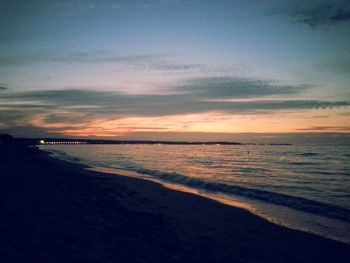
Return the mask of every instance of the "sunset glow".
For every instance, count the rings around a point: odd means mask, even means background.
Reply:
[[[202,133],[232,134],[247,133],[336,133],[347,135],[350,129],[349,54],[350,29],[347,19],[332,20],[312,7],[318,4],[316,0],[310,5],[292,1],[263,3],[259,1],[203,1],[200,6],[193,1],[186,2],[178,1],[126,2],[90,1],[30,1],[16,4],[11,1],[2,1],[0,5],[1,22],[0,59],[0,131],[22,137],[40,136],[51,137],[59,136],[78,137],[135,138],[144,139],[143,134],[178,133]],[[333,12],[342,7],[343,1],[332,4]],[[180,139],[171,134],[172,139]]]

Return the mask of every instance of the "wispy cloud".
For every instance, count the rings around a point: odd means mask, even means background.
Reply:
[[[0,129],[2,134],[3,133],[7,133],[13,135],[11,136],[20,137],[63,137],[64,135],[59,131],[56,132],[52,130],[49,131],[45,128],[35,126],[28,124],[21,124],[23,125],[10,126]]]
[[[0,124],[4,127],[30,126],[47,127],[47,131],[51,131],[55,133],[69,130],[71,135],[83,130],[85,125],[92,131],[104,133],[101,121],[105,124],[113,123],[119,119],[142,118],[162,118],[162,121],[170,116],[179,116],[207,114],[217,114],[215,120],[221,114],[225,115],[246,116],[266,116],[286,112],[296,112],[313,110],[346,108],[350,106],[350,101],[331,101],[294,99],[312,86],[304,85],[295,86],[291,85],[280,85],[276,82],[258,79],[224,77],[210,77],[185,80],[178,84],[167,88],[174,92],[170,95],[148,94],[129,94],[121,92],[94,90],[69,89],[63,90],[47,90],[20,92],[4,92],[0,98]],[[152,125],[148,126],[138,122],[134,123],[118,121],[118,127],[127,131],[137,129],[134,127],[144,127],[140,130],[155,130]],[[165,127],[157,126],[157,130],[165,130]],[[184,129],[186,125],[192,126],[183,121]],[[172,125],[168,121],[166,125]],[[179,125],[176,129],[182,129]]]
[[[148,94],[143,94],[135,95],[117,92],[76,89],[32,91],[28,92],[7,93],[2,96],[2,103],[3,107],[14,108],[19,107],[16,102],[22,102],[23,107],[43,108],[44,109],[63,107],[70,111],[80,111],[82,110],[96,114],[146,115],[151,115],[153,116],[186,113],[193,113],[213,111],[238,112],[253,112],[256,110],[267,110],[297,108],[332,107],[340,106],[334,103],[298,100],[300,101],[283,100],[280,96],[292,95],[296,95],[308,89],[313,86],[307,85],[292,86],[290,85],[280,85],[276,82],[257,79],[222,77],[206,77],[184,80],[176,85],[164,89],[173,91],[171,95]],[[236,100],[242,98],[259,98],[259,100]],[[272,101],[268,98],[272,96],[279,96]],[[235,100],[227,101],[227,99],[237,99]]]
[[[25,65],[37,63],[48,63],[46,62],[55,63],[118,63],[125,62],[123,63],[142,62],[153,62],[157,61],[163,57],[163,55],[157,54],[146,54],[134,55],[124,56],[126,55],[119,56],[107,51],[101,51],[97,52],[78,52],[54,54],[42,53],[28,54],[24,55],[18,54],[8,55],[2,55],[0,58],[0,64],[7,65]]]
[[[346,131],[350,131],[350,126],[314,126],[310,127],[304,128],[299,128],[295,130],[306,131],[340,131],[338,130]]]
[[[57,111],[75,113],[83,113],[92,114],[89,116],[112,116],[116,117],[135,116],[159,116],[179,114],[201,113],[212,112],[222,112],[240,114],[269,114],[277,111],[290,110],[315,109],[329,109],[350,106],[350,102],[344,101],[295,100],[287,99],[269,99],[233,101],[225,100],[207,100],[203,99],[213,95],[211,90],[207,93],[201,91],[200,97],[196,91],[186,90],[186,93],[182,93],[170,95],[133,95],[116,92],[111,92],[80,90],[48,90],[46,91],[37,91],[12,93],[3,95],[0,101],[0,107],[4,109],[17,109],[21,108],[27,112],[33,111],[35,112],[39,111],[53,113]],[[253,89],[247,93],[247,91],[229,93],[227,92],[222,94],[221,98],[238,97],[242,97],[256,95],[264,96],[274,94],[270,91],[263,93],[262,91]],[[56,115],[51,115],[51,121],[53,120]],[[278,88],[275,94],[281,94]],[[13,105],[13,101],[18,102]]]
[[[313,28],[316,28],[320,26],[329,26],[341,23],[350,21],[350,8],[349,1],[344,0],[328,1],[324,1],[315,0],[311,1],[295,2],[294,6],[288,9],[280,10],[275,9],[273,12],[274,14],[283,15],[287,16],[292,22],[296,23],[305,24]]]
[[[95,52],[70,52],[50,53],[16,54],[4,54],[0,55],[0,66],[8,67],[9,66],[26,66],[34,64],[41,64],[45,63],[50,64],[68,64],[73,65],[86,64],[95,65],[106,64],[114,66],[119,66],[124,70],[129,70],[133,72],[138,71],[154,71],[169,72],[202,71],[207,69],[204,64],[194,63],[180,63],[174,60],[175,55],[165,54],[147,54],[125,55],[119,55],[109,51],[97,51]]]
[[[18,126],[16,125],[28,123],[31,119],[35,118],[38,113],[43,113],[43,111],[39,109],[40,110],[32,109],[27,110],[23,109],[5,109],[7,110],[1,109],[1,105],[0,107],[0,123],[7,127]]]
[[[157,62],[156,62],[149,67],[152,69],[166,71],[182,71],[196,69],[200,69],[204,67],[202,64],[192,64],[176,63],[163,61],[159,61]]]
[[[310,85],[301,85],[297,86],[285,85],[281,85],[273,81],[259,79],[239,78],[235,78],[223,76],[224,77],[211,77],[199,78],[187,80],[183,83],[175,87],[176,90],[198,97],[211,98],[232,98],[264,96],[291,94],[296,94],[304,90],[313,87]]]

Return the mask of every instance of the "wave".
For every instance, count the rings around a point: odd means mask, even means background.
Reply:
[[[346,172],[342,172],[334,171],[336,172],[320,171],[304,171],[304,173],[309,174],[315,174],[329,176],[334,176],[332,175],[339,176],[349,176],[350,174],[350,173]]]
[[[344,208],[315,201],[300,197],[292,196],[286,194],[278,193],[260,189],[245,187],[219,182],[208,181],[202,178],[191,177],[175,172],[166,172],[144,168],[131,161],[131,159],[121,155],[117,156],[119,160],[115,160],[114,165],[111,165],[101,161],[93,162],[71,156],[62,151],[50,149],[50,152],[65,160],[73,162],[85,163],[96,167],[101,166],[111,168],[116,168],[131,171],[146,175],[162,181],[178,184],[204,191],[215,193],[231,194],[248,198],[258,200],[277,205],[285,206],[291,208],[302,211],[327,217],[342,220],[350,223],[350,210]],[[309,154],[313,155],[314,154],[309,152],[301,154]],[[323,171],[324,175],[329,173]],[[320,173],[319,171],[315,172],[310,173]],[[305,173],[309,173],[308,171],[304,171]],[[346,172],[344,174],[348,175]]]
[[[57,157],[66,161],[73,162],[79,162],[79,164],[82,160],[76,157],[69,155],[64,152],[63,151],[50,149],[48,152],[52,154]]]
[[[288,165],[299,166],[314,166],[318,164],[311,162],[299,162],[295,161],[293,162],[288,162]]]
[[[289,207],[298,210],[345,221],[350,223],[350,210],[307,199],[300,197],[290,196],[285,194],[272,192],[264,190],[239,186],[216,182],[212,182],[199,178],[191,178],[181,174],[173,172],[171,173],[164,172],[143,168],[131,169],[138,173],[148,175],[164,181],[179,184],[193,188],[210,192],[232,194],[263,201],[278,205]]]
[[[293,155],[300,156],[318,156],[319,154],[318,153],[310,152],[306,152],[302,153],[297,153]]]

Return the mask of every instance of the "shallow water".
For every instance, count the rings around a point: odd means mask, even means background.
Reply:
[[[350,243],[350,148],[340,146],[336,147],[322,146],[266,146],[244,145],[94,145],[45,145],[40,148],[51,151],[61,158],[68,160],[87,164],[98,170],[119,173],[123,173],[127,175],[136,174],[140,177],[157,181],[167,185],[171,184],[189,189],[206,196],[245,204],[252,212],[276,223],[293,228],[302,230]]]

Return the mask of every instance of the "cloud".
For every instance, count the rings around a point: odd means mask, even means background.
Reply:
[[[280,85],[272,81],[257,79],[224,77],[210,77],[187,80],[181,85],[175,87],[176,90],[197,96],[203,98],[227,98],[233,97],[235,98],[244,97],[269,96],[276,95],[296,94],[313,86],[307,85],[294,86],[288,85]]]
[[[340,105],[330,103],[313,101],[290,101],[276,100],[272,101],[268,100],[268,96],[295,95],[311,87],[306,85],[295,86],[285,85],[279,85],[275,82],[256,79],[221,77],[208,77],[204,78],[189,79],[171,87],[171,95],[144,94],[134,95],[117,92],[90,90],[69,89],[65,90],[50,90],[23,92],[9,93],[3,95],[0,106],[10,109],[20,108],[30,110],[38,109],[51,111],[59,109],[70,112],[83,112],[100,115],[140,116],[152,116],[220,111],[226,112],[245,113],[268,110],[307,108],[314,107],[336,107]],[[238,99],[241,98],[256,98],[265,99],[265,101],[228,101],[226,99]]]
[[[207,69],[204,65],[196,63],[180,63],[172,61],[172,57],[168,54],[147,54],[125,55],[118,55],[109,51],[98,51],[94,52],[64,52],[51,54],[47,53],[22,54],[18,53],[14,54],[6,54],[0,55],[0,66],[27,66],[33,64],[49,63],[66,64],[112,64],[118,66],[122,66],[123,70],[128,69],[133,71],[151,71],[174,72],[180,72]]]
[[[346,131],[350,131],[350,126],[311,126],[313,127],[301,128],[295,130],[308,131],[340,131],[338,130]]]
[[[61,118],[64,116],[55,114],[59,112],[74,114],[92,114],[88,117],[95,116],[111,116],[115,117],[138,116],[160,116],[180,114],[215,112],[222,112],[238,114],[266,114],[286,110],[323,109],[345,107],[350,106],[350,102],[344,101],[293,100],[277,99],[242,100],[209,100],[198,99],[203,97],[210,98],[213,92],[205,93],[202,92],[200,96],[194,91],[190,94],[189,92],[170,95],[135,95],[125,94],[118,92],[111,92],[80,90],[49,90],[43,91],[20,92],[2,95],[0,102],[0,108],[12,110],[17,109],[21,109],[27,113],[31,112],[35,113],[42,112],[51,117],[47,119],[50,123],[56,118]],[[245,90],[242,94],[234,93],[237,97],[256,95],[261,94],[266,95],[266,93],[258,92],[254,89],[248,93]],[[228,93],[225,93],[222,97],[228,99]],[[273,94],[269,90],[267,94]]]
[[[55,54],[40,53],[23,55],[19,54],[13,55],[12,56],[2,55],[0,58],[0,64],[7,65],[26,65],[36,63],[45,63],[49,62],[54,63],[125,63],[146,62],[150,62],[155,61],[161,59],[163,55],[151,54],[146,54],[123,56],[119,56],[107,51],[101,51],[97,52],[79,52]]]
[[[91,118],[92,116],[92,114],[73,114],[70,112],[67,112],[63,113],[53,113],[46,116],[45,115],[44,122],[48,124],[61,123],[77,123],[77,120],[81,121],[79,122],[85,121]]]
[[[30,121],[31,119],[35,118],[38,113],[42,113],[44,111],[32,109],[31,110],[19,109],[7,109],[5,110],[1,109],[1,103],[0,105],[0,122],[0,126],[11,127],[26,123]]]
[[[182,71],[186,70],[199,69],[203,68],[203,65],[201,64],[180,64],[168,62],[161,61],[153,64],[149,67],[152,69],[166,71]]]
[[[345,0],[333,1],[319,1],[312,1],[300,2],[293,7],[286,10],[274,10],[274,14],[284,15],[291,19],[292,22],[297,23],[304,24],[308,25],[313,28],[316,28],[320,26],[328,26],[350,21],[350,7],[349,2]]]
[[[64,137],[59,133],[61,132],[56,132],[48,131],[44,128],[38,127],[31,125],[17,125],[13,126],[4,128],[0,128],[0,133],[5,133],[10,134],[15,137],[23,137],[23,135],[27,135],[27,137],[34,137],[32,136],[39,137],[56,137],[54,138],[60,137]]]
[[[100,132],[104,129],[98,123],[102,120],[106,122],[127,118],[157,117],[212,113],[242,115],[267,115],[275,113],[350,107],[350,101],[328,101],[292,99],[288,95],[298,95],[312,86],[303,85],[299,86],[279,85],[275,82],[264,80],[223,77],[188,79],[173,86],[171,95],[147,94],[128,94],[120,92],[75,89],[30,91],[22,92],[5,92],[0,98],[0,126],[9,128],[32,125],[40,127],[45,126],[49,132],[57,133],[69,130],[72,134],[83,129],[85,125]],[[139,124],[126,123],[121,129],[128,130],[134,130]],[[160,126],[155,128],[150,130],[165,130]],[[147,126],[142,125],[142,130],[148,130]]]

